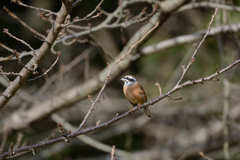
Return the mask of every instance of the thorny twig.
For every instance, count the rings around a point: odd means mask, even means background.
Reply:
[[[187,71],[194,61],[195,60],[195,56],[202,43],[203,43],[205,39],[208,35],[210,31],[211,27],[212,22],[213,24],[214,19],[218,12],[218,7],[217,9],[216,7],[215,12],[212,16],[211,21],[209,23],[208,29],[206,33],[196,49],[195,50],[186,68],[184,67],[183,66],[183,71],[182,75],[174,88],[178,87],[180,83],[185,75]]]
[[[114,64],[113,64],[109,70],[108,75],[107,73],[107,77],[101,89],[98,94],[97,98],[96,99],[92,105],[90,109],[84,118],[84,119],[77,130],[78,131],[80,130],[85,123],[87,119],[88,118],[95,107],[96,103],[100,102],[99,101],[100,96],[104,90],[108,81],[111,79],[111,73],[113,69],[117,64],[123,60],[124,60],[125,57],[130,54],[134,47],[136,46],[143,41],[146,37],[148,35],[155,29],[158,27],[159,23],[159,21],[155,26],[144,35],[140,40],[130,47],[130,48],[127,53],[124,54],[120,59],[116,60]]]

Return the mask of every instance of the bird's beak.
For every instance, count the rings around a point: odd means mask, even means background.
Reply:
[[[124,81],[124,78],[121,78],[122,81]]]

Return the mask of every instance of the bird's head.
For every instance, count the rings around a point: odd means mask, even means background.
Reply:
[[[137,82],[137,81],[133,76],[129,75],[125,76],[120,80],[124,81],[124,85],[126,86],[131,85]]]

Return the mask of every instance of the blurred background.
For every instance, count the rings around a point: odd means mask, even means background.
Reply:
[[[212,159],[240,159],[239,147],[240,143],[240,126],[239,122],[240,112],[240,66],[238,65],[219,76],[219,81],[211,81],[183,88],[172,95],[176,97],[183,97],[179,102],[168,97],[149,107],[155,118],[150,119],[140,110],[114,124],[86,135],[71,139],[71,143],[61,142],[34,150],[36,155],[29,152],[13,158],[13,159],[52,160],[104,160],[111,159],[111,151],[107,148],[115,145],[116,149],[115,158],[120,159],[143,159],[156,160],[160,159],[169,160],[176,159],[180,160],[203,159],[199,152],[200,151]],[[48,74],[41,78],[26,83],[0,112],[0,152],[8,152],[10,144],[14,143],[15,148],[32,144],[62,136],[56,123],[60,122],[64,125],[64,121],[73,127],[77,128],[92,105],[91,101],[85,97],[46,113],[39,108],[40,104],[53,101],[62,94],[90,80],[98,77],[100,72],[106,67],[107,63],[113,62],[129,41],[141,28],[149,22],[150,17],[145,20],[133,23],[126,27],[119,27],[112,25],[107,26],[95,31],[94,28],[103,22],[108,17],[119,8],[119,5],[128,1],[106,0],[101,5],[102,16],[77,23],[65,30],[58,39],[60,43],[55,44],[53,50],[62,52],[58,61]],[[122,91],[123,83],[120,79],[124,76],[130,74],[137,78],[140,83],[144,88],[149,100],[159,97],[159,90],[154,83],[159,82],[163,93],[166,93],[174,87],[182,74],[182,65],[187,65],[195,49],[193,43],[199,44],[203,35],[192,40],[188,39],[181,43],[177,43],[158,49],[156,45],[187,35],[197,35],[201,32],[207,30],[212,15],[215,11],[215,6],[220,8],[210,29],[217,32],[209,35],[199,49],[194,62],[186,74],[182,82],[203,78],[216,72],[216,65],[219,70],[234,62],[240,55],[240,2],[232,0],[222,0],[196,1],[189,1],[177,10],[171,12],[168,17],[144,43],[136,49],[135,55],[141,57],[131,61],[130,65],[114,78],[108,84],[102,95],[106,98],[97,105],[97,109],[93,111],[86,123],[87,127],[95,126],[97,121],[106,122],[119,115],[128,111],[131,106]],[[30,44],[34,49],[38,49],[43,42],[15,19],[10,16],[2,7],[5,6],[27,24],[40,33],[46,36],[54,21],[54,16],[44,17],[35,10],[17,5],[8,1],[1,1],[0,18],[0,31],[7,28],[10,33]],[[121,23],[130,19],[136,20],[145,8],[146,13],[151,14],[156,3],[164,3],[164,1],[142,1],[134,0],[122,8],[121,19],[115,18],[110,23]],[[96,0],[82,0],[77,7],[73,9],[70,15],[72,21],[76,16],[83,18],[94,10],[100,1]],[[40,118],[29,122],[23,127],[19,126],[15,127],[13,115],[26,113],[30,110],[34,112],[43,112]],[[62,7],[60,1],[52,0],[21,1],[26,4],[56,12]],[[20,53],[24,53],[30,49],[4,33],[0,32],[0,42]],[[50,68],[57,56],[50,51],[37,68],[40,75]],[[4,72],[19,72],[22,67],[16,60],[1,61],[1,65]],[[93,31],[78,37],[60,41],[67,36],[82,33],[93,26]],[[5,78],[0,77],[0,87],[1,93],[6,89],[7,85]],[[10,56],[12,54],[0,46],[0,58]],[[24,56],[21,60],[26,64],[32,56]],[[93,90],[91,94],[94,101],[99,91]],[[10,75],[9,80],[15,80],[16,76]],[[224,27],[232,24],[237,28]],[[87,138],[97,140],[91,143]],[[29,78],[33,78],[37,76],[32,74]],[[161,13],[161,7],[156,14]],[[28,121],[28,115],[24,119]]]

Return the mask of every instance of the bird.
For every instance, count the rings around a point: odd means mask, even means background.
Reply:
[[[130,109],[131,112],[132,107],[137,105],[139,106],[144,103],[147,102],[147,97],[143,88],[139,83],[137,80],[137,79],[130,75],[127,75],[120,79],[123,81],[124,81],[123,90],[125,96],[132,105]],[[147,107],[143,107],[143,109],[145,113],[148,117],[153,118],[153,115],[149,109],[148,106]]]

